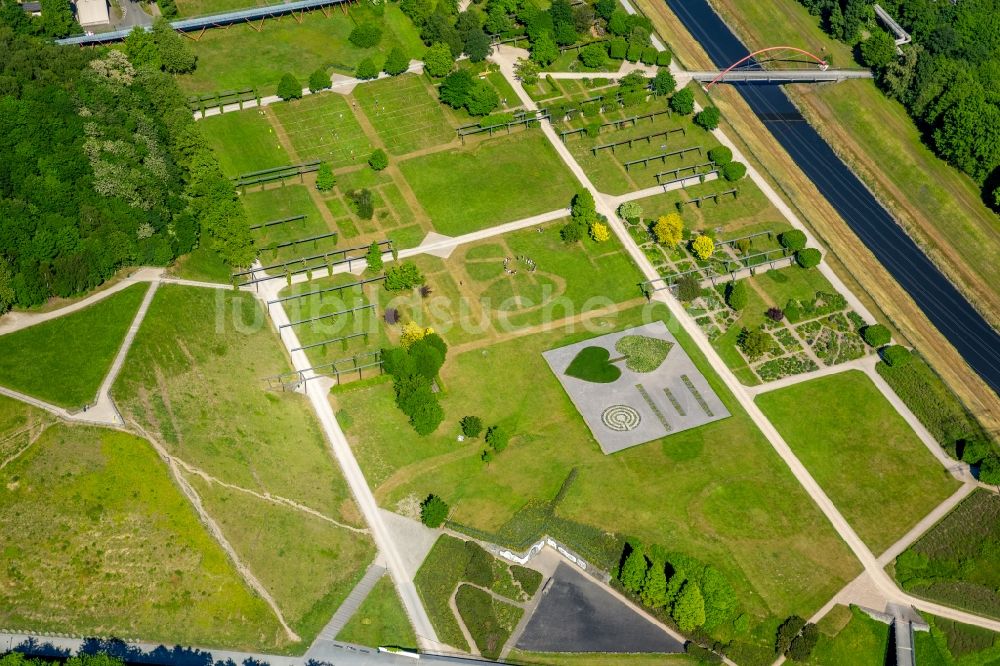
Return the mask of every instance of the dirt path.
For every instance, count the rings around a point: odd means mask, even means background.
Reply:
[[[449,607],[463,635],[469,646],[471,654],[477,657],[481,657],[481,653],[471,633],[468,629],[457,606],[456,599],[460,585],[457,585],[449,598]]]
[[[242,562],[233,546],[229,543],[220,527],[205,509],[198,494],[184,476],[178,463],[167,451],[163,445],[148,433],[136,421],[130,421],[131,427],[147,440],[168,467],[172,476],[197,513],[201,521],[206,527],[211,535],[223,549],[242,578],[271,608],[289,639],[294,642],[300,642],[301,638],[290,628],[275,600],[246,564]]]
[[[223,481],[194,466],[179,458],[167,455],[187,473],[200,478],[210,484],[218,485],[225,488],[253,496],[258,499],[302,512],[325,521],[338,527],[360,534],[368,534],[369,530],[348,525],[340,522],[318,511],[298,502],[281,496],[273,495],[267,492],[259,492]]]
[[[17,437],[27,433],[29,435],[27,443],[0,463],[0,470],[2,470],[9,464],[25,453],[41,436],[53,422],[43,422],[40,427],[35,423],[14,433],[5,438],[0,444],[5,443]]]

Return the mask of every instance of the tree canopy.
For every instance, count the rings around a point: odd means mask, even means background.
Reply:
[[[0,87],[0,243],[0,308],[38,305],[51,295],[70,296],[97,286],[124,266],[140,264],[164,265],[201,244],[213,247],[230,265],[247,265],[256,257],[247,220],[230,181],[224,177],[193,120],[185,98],[164,68],[165,56],[156,40],[133,40],[131,57],[121,50],[91,49],[55,46],[0,25]]]
[[[864,36],[857,50],[864,64],[871,67],[882,90],[905,105],[911,116],[938,154],[982,184],[986,202],[1000,211],[1000,202],[990,202],[989,191],[1000,178],[1000,96],[997,85],[1000,60],[1000,0],[977,0],[957,2],[937,2],[933,0],[883,0],[881,4],[913,38],[913,43],[903,46],[903,56],[898,56],[892,37],[879,27],[872,28],[872,9],[866,0],[799,0],[814,14],[820,17],[821,26],[835,37],[853,45]]]

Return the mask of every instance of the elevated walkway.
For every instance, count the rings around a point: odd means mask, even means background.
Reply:
[[[217,14],[175,20],[170,23],[175,30],[182,32],[189,32],[253,21],[346,3],[351,0],[294,0],[294,1],[262,7],[255,7]],[[102,44],[123,40],[133,28],[129,28],[104,33],[88,35],[78,35],[56,40],[57,44],[78,45]],[[148,31],[152,26],[143,26]]]
[[[870,79],[873,75],[868,69],[828,69],[824,70],[813,68],[797,70],[734,70],[722,73],[710,70],[681,72],[678,76],[688,76],[692,79],[700,82],[755,83],[805,83],[836,82],[851,79]]]

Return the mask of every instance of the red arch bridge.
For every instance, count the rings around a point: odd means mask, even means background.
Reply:
[[[861,78],[872,78],[871,72],[866,69],[831,69],[828,62],[816,55],[802,49],[790,46],[774,46],[761,49],[751,53],[722,71],[712,70],[685,72],[693,79],[707,84],[705,89],[710,90],[715,84],[725,82],[734,83],[756,82],[767,83],[830,82]]]

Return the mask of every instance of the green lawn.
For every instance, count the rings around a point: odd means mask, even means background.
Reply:
[[[433,299],[405,312],[441,332],[451,344],[468,344],[481,340],[484,332],[504,334],[531,326],[555,322],[590,311],[641,297],[637,286],[642,278],[615,238],[601,244],[588,239],[568,248],[557,234],[563,220],[544,225],[542,233],[533,228],[515,232],[459,248],[446,260],[428,256],[418,257],[416,262],[422,269],[433,292]],[[513,275],[504,273],[503,260],[510,256]],[[535,262],[535,271],[516,257],[527,257]]]
[[[200,495],[206,509],[217,523],[242,560],[255,574],[275,600],[289,624],[303,641],[296,649],[299,653],[309,645],[360,579],[375,553],[370,537],[334,525],[325,520],[286,506],[281,506],[189,476],[189,480]]]
[[[338,243],[339,237],[330,237],[276,249],[279,244],[326,234],[332,232],[313,201],[308,190],[309,185],[290,185],[274,189],[250,191],[240,197],[251,225],[257,225],[298,215],[306,215],[305,219],[292,221],[259,229],[253,231],[256,244],[260,251],[259,258],[263,266],[319,254],[334,249]]]
[[[54,424],[24,454],[0,471],[0,507],[4,565],[0,573],[0,625],[32,631],[132,637],[169,644],[216,646],[247,650],[284,648],[287,642],[271,610],[241,581],[221,547],[209,536],[192,508],[171,479],[163,462],[147,442],[125,432]]]
[[[288,136],[300,161],[322,160],[330,163],[333,168],[365,164],[374,147],[353,114],[347,98],[336,92],[326,92],[297,100],[274,105],[270,107],[277,117]]]
[[[890,634],[890,626],[873,619],[855,607],[835,606],[819,623],[820,637],[811,657],[807,663],[817,666],[884,666],[889,648]],[[920,664],[924,663],[923,654],[920,654]]]
[[[959,487],[959,483],[933,457],[906,423],[862,371],[850,371],[805,382],[760,395],[756,401],[855,530],[877,555],[881,553]]]
[[[422,76],[413,73],[376,81],[357,87],[353,94],[385,145],[391,155],[401,155],[420,149],[448,142],[455,138],[455,132],[445,117],[439,101],[428,93]]]
[[[417,439],[394,403],[391,386],[383,383],[338,393],[333,399],[344,420],[357,457],[382,506],[390,508],[434,492],[450,503],[454,520],[520,546],[538,535],[530,520],[532,506],[552,500],[574,467],[579,473],[555,512],[561,537],[585,552],[606,553],[603,559],[593,559],[599,566],[611,568],[619,554],[601,546],[605,529],[689,553],[721,569],[732,582],[747,611],[760,627],[757,640],[763,645],[772,640],[775,624],[793,611],[808,616],[857,573],[859,565],[685,335],[673,322],[667,324],[729,408],[732,417],[605,457],[541,355],[543,351],[643,322],[643,308],[634,308],[615,316],[595,318],[591,332],[552,330],[450,354],[440,376],[447,390],[440,397],[446,420],[433,435]],[[456,444],[459,418],[468,414],[479,415],[486,424],[501,424],[515,434],[509,447],[487,466],[480,459],[482,440]],[[661,307],[652,316],[666,316]]]
[[[148,288],[148,284],[136,284],[81,310],[0,337],[0,384],[63,407],[78,408],[93,401]]]
[[[233,113],[207,117],[198,121],[197,126],[216,155],[224,174],[230,177],[265,169],[287,165],[293,162],[282,146],[267,119],[257,108]]]
[[[310,73],[321,67],[351,75],[360,61],[372,55],[380,66],[385,55],[396,45],[401,45],[411,58],[421,57],[424,49],[417,30],[395,4],[386,4],[381,18],[375,14],[377,10],[365,4],[353,4],[347,16],[339,9],[329,11],[329,19],[318,9],[303,16],[300,23],[290,16],[265,21],[260,32],[248,25],[235,25],[227,29],[210,29],[192,46],[198,57],[197,69],[193,73],[177,77],[181,87],[189,93],[202,93],[256,87],[261,95],[273,95],[282,75],[287,72],[296,76],[305,88]],[[372,22],[380,24],[383,30],[382,39],[375,48],[359,49],[347,40],[355,23]]]
[[[736,183],[719,180],[689,186],[683,189],[667,192],[638,200],[643,209],[645,219],[652,220],[669,213],[680,212],[687,228],[703,231],[722,228],[721,239],[739,237],[745,235],[744,227],[759,224],[764,228],[778,232],[790,228],[788,224],[752,181],[745,179]],[[700,207],[690,203],[678,209],[676,203],[689,201],[712,194],[730,190],[735,187],[740,191],[737,199],[730,195],[721,196],[718,201],[706,200]]]
[[[423,207],[431,217],[435,229],[442,234],[455,236],[568,206],[577,188],[577,183],[541,132],[525,131],[517,134],[479,142],[466,148],[432,154],[401,162],[399,166]]]
[[[337,636],[336,640],[375,647],[392,646],[413,649],[417,648],[416,636],[393,584],[391,577],[387,574],[381,578],[350,620]]]
[[[178,258],[175,264],[170,270],[171,274],[180,278],[225,284],[229,284],[231,280],[232,267],[225,263],[217,252],[208,246],[203,236],[200,246],[188,254]]]
[[[817,270],[802,269],[797,266],[793,266],[783,270],[770,271],[751,278],[753,284],[764,291],[777,306],[783,308],[792,299],[808,302],[812,302],[816,297],[816,292],[837,293],[835,289],[825,277]]]
[[[199,16],[237,10],[255,6],[266,6],[278,3],[274,0],[178,0],[177,5],[179,16],[184,17]]]
[[[597,136],[589,137],[584,133],[566,136],[566,145],[599,190],[612,194],[620,194],[657,185],[656,174],[680,167],[708,164],[707,150],[718,144],[706,131],[693,124],[690,117],[661,115],[654,118],[625,124],[620,128],[610,126],[603,128]],[[577,114],[572,121],[556,123],[556,132],[583,128],[593,122],[610,123],[664,110],[666,104],[660,99],[654,99],[633,107],[610,110],[597,116],[587,117]],[[638,164],[625,169],[624,164],[634,160],[660,155],[683,149],[700,147],[702,152],[694,151],[649,162],[646,166]],[[624,144],[593,151],[597,147],[625,141],[635,139],[632,145]],[[650,135],[674,129],[671,135]],[[664,176],[663,183],[673,178]],[[598,94],[588,91],[587,96]],[[702,167],[703,172],[711,169]]]
[[[351,339],[311,348],[305,351],[314,365],[328,363],[366,351],[378,349],[391,343],[386,326],[381,318],[392,297],[377,282],[363,286],[356,286],[286,301],[283,305],[290,321],[299,321],[347,310],[373,302],[378,303],[377,311],[366,310],[324,319],[293,327],[300,345],[310,345],[352,336]],[[354,284],[367,276],[357,276],[350,274],[340,274],[329,277],[318,278],[306,283],[297,284],[282,290],[281,296],[287,296]]]
[[[342,511],[355,512],[346,486],[330,454],[308,402],[302,395],[265,390],[264,377],[290,370],[285,354],[258,301],[248,293],[164,285],[158,291],[112,392],[124,418],[141,424],[172,453],[212,475],[234,485],[295,500],[346,523]]]
[[[1000,553],[1000,497],[988,491],[978,489],[898,557],[894,565],[894,573],[903,588],[914,595],[990,617],[1000,618]]]

